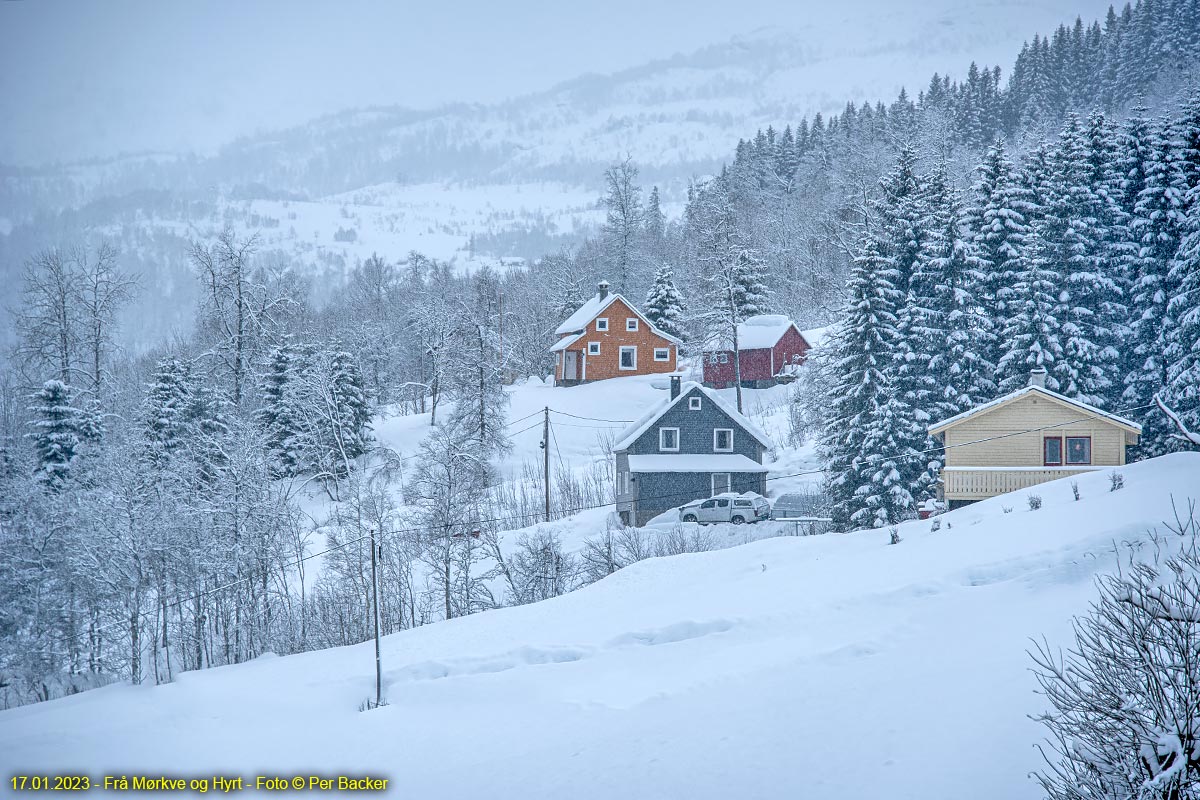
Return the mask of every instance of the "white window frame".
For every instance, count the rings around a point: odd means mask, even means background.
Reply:
[[[618,366],[619,370],[630,371],[635,371],[637,368],[637,346],[620,346],[618,356]],[[624,361],[623,356],[626,351],[632,351],[632,366],[624,366]]]
[[[587,355],[600,355],[600,342],[588,342],[588,346]]]
[[[733,452],[733,439],[734,433],[732,428],[714,428],[713,433],[713,451],[726,453],[729,452]],[[729,436],[729,448],[718,448],[718,434],[721,432],[728,432]]]
[[[609,330],[609,322],[608,318],[596,318],[596,330],[606,332]]]
[[[670,360],[670,347],[658,348],[657,346],[654,350],[654,361],[659,362],[666,362]],[[663,355],[660,359],[659,355],[660,351]]]
[[[626,332],[635,332],[639,330],[639,319],[636,317],[626,318]]]
[[[702,398],[698,396],[694,396],[689,398],[689,410],[702,410]]]
[[[710,497],[714,497],[719,494],[716,490],[716,479],[718,475],[723,475],[725,479],[725,487],[722,493],[732,491],[732,486],[731,473],[727,472],[722,473],[712,473],[710,479],[710,488],[711,492]]]
[[[680,448],[680,429],[677,427],[659,427],[659,452],[679,452]],[[664,432],[673,430],[675,437],[675,446],[671,448],[665,446],[664,441]]]

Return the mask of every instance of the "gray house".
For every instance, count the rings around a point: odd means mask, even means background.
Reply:
[[[616,475],[617,509],[624,524],[642,525],[659,514],[693,500],[731,491],[765,493],[767,467],[762,464],[764,453],[774,445],[760,428],[713,392],[695,383],[681,384],[681,377],[672,375],[669,396],[623,432],[614,447]]]

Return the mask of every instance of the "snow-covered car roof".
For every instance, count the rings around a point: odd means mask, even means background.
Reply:
[[[723,498],[752,500],[762,500],[769,503],[766,498],[759,494],[754,492],[749,492],[739,493],[730,491],[717,494],[707,498],[699,498],[682,505],[678,508],[685,508],[691,506],[700,504],[714,498]]]

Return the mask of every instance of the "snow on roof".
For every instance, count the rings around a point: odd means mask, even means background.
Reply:
[[[785,315],[758,315],[747,319],[737,326],[738,343],[740,351],[770,348],[776,345],[789,328],[795,327],[793,322]],[[717,347],[723,349],[731,349],[732,345],[726,336],[718,340]]]
[[[660,337],[676,344],[681,344],[682,340],[661,330],[648,319],[631,303],[619,294],[610,292],[602,300],[599,292],[586,302],[555,330],[556,335],[563,335],[584,332],[588,324],[612,304],[619,299],[650,328],[651,332]],[[577,340],[578,336],[569,343],[558,342],[550,351],[553,352],[564,349]]]
[[[813,349],[819,347],[824,343],[832,329],[832,325],[823,327],[801,331],[801,335]]]
[[[599,292],[587,301],[556,329],[555,334],[560,335],[574,333],[585,329],[589,323],[605,309],[622,296],[615,293],[610,293],[602,299]]]
[[[619,439],[613,446],[614,451],[625,450],[658,419],[678,403],[694,389],[698,390],[734,421],[766,448],[773,448],[773,443],[764,431],[748,418],[722,400],[716,393],[706,389],[696,382],[686,382],[681,387],[679,396],[673,399],[669,398],[652,407],[641,417],[624,430]]]
[[[565,336],[558,341],[550,348],[550,352],[556,352],[567,349],[572,344],[580,339],[583,335],[583,333],[577,333],[577,334]]]
[[[928,430],[931,434],[939,432],[970,417],[993,409],[1032,392],[1036,392],[1058,401],[1078,408],[1094,416],[1105,419],[1138,433],[1142,430],[1141,425],[1132,421],[1042,387],[1027,386],[929,426]]]
[[[645,454],[628,456],[630,471],[634,473],[647,473],[662,472],[679,473],[702,472],[767,473],[770,469],[741,454]]]

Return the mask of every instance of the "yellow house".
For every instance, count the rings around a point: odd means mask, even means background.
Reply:
[[[939,493],[951,508],[1071,475],[1125,465],[1126,447],[1138,444],[1141,425],[1046,389],[1044,368],[1032,372],[1030,385],[928,427],[929,434],[940,437],[946,448]]]

